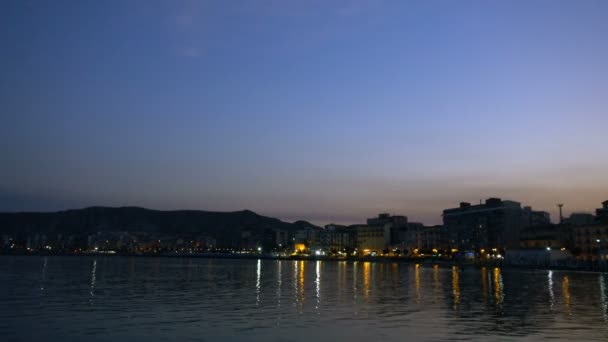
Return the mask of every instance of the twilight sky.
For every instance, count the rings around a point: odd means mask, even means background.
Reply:
[[[358,222],[381,211],[407,215],[413,220],[440,224],[442,209],[493,196],[516,200],[556,215],[555,204],[564,201],[566,212],[595,210],[608,195],[608,0],[526,1],[197,1],[113,0],[31,1],[3,0],[0,9],[0,211],[64,209],[94,205],[135,205],[159,209],[250,210],[288,220],[306,219],[319,224]]]

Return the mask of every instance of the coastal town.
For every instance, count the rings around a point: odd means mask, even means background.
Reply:
[[[18,230],[1,229],[0,251],[4,254],[64,254],[87,255],[91,254],[245,257],[349,259],[361,258],[382,260],[386,258],[407,260],[468,261],[488,261],[527,266],[575,266],[592,263],[600,264],[608,261],[608,200],[592,213],[573,213],[568,217],[562,217],[561,212],[557,223],[552,223],[548,212],[535,210],[518,202],[496,198],[490,198],[478,204],[462,202],[456,207],[442,210],[443,225],[430,226],[409,221],[407,216],[382,213],[361,224],[347,225],[329,224],[321,228],[304,221],[284,227],[261,227],[241,228],[227,239],[220,228],[211,232],[207,229],[188,232],[171,232],[166,230],[142,229],[141,224],[132,226],[121,224],[118,229],[107,224],[90,227],[82,232],[62,230],[60,225],[45,231],[31,224]]]

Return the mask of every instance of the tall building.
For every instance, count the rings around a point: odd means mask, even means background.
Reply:
[[[569,218],[565,219],[563,223],[576,226],[590,225],[594,224],[596,219],[594,215],[587,213],[572,213]]]
[[[424,227],[421,231],[421,239],[420,248],[425,251],[432,250],[436,249],[440,251],[446,249],[444,227],[440,225],[436,225],[438,226]]]
[[[314,227],[306,227],[296,231],[292,241],[295,244],[304,245],[306,249],[311,249],[322,248],[320,239],[321,235],[321,229]]]
[[[603,207],[602,208],[598,208],[596,211],[597,220],[601,222],[608,223],[608,200],[602,203]]]
[[[391,238],[391,226],[387,224],[388,225],[360,225],[354,226],[356,239],[356,244],[357,248],[361,253],[366,254],[373,252],[382,253],[382,251],[390,246]]]
[[[387,213],[381,213],[375,218],[371,218],[367,219],[367,225],[372,226],[377,226],[388,227],[390,232],[389,245],[395,245],[399,244],[400,240],[400,233],[407,231],[408,227],[408,220],[407,216],[401,216],[397,215],[393,216]]]
[[[535,211],[529,206],[525,206],[523,209],[523,220],[522,225],[525,227],[533,227],[550,225],[551,223],[550,214],[545,211]]]
[[[325,225],[325,229],[320,234],[320,238],[323,249],[332,254],[341,253],[351,253],[356,246],[354,236],[355,231],[345,226],[333,224]]]
[[[450,248],[456,248],[462,251],[477,251],[483,249],[495,249],[517,248],[519,244],[519,235],[522,228],[529,225],[529,219],[526,223],[526,212],[532,216],[532,209],[524,211],[519,202],[504,200],[497,198],[489,198],[483,204],[473,205],[467,202],[461,202],[459,207],[443,210],[443,216],[444,228],[447,235],[447,242]]]
[[[593,224],[595,225],[581,226],[577,226],[573,227],[574,243],[573,253],[579,257],[585,259],[592,260],[598,257],[600,250],[608,250],[608,224]]]
[[[403,252],[407,254],[411,254],[413,250],[421,248],[423,237],[424,224],[416,222],[408,222],[407,229],[399,231],[399,242],[398,246]]]

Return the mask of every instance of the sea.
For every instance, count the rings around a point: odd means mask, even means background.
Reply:
[[[465,267],[408,263],[339,261],[96,256],[0,256],[0,341],[377,341],[608,341],[608,274],[550,270],[531,270],[485,267]]]

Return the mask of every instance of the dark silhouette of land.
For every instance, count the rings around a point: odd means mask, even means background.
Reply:
[[[283,232],[287,236],[291,236],[298,230],[304,228],[321,229],[305,221],[290,223],[274,218],[263,216],[249,210],[230,212],[218,212],[191,210],[161,211],[135,207],[91,207],[87,208],[54,212],[32,212],[0,213],[0,236],[11,236],[17,246],[26,247],[56,246],[56,248],[87,248],[95,240],[105,239],[117,241],[119,237],[127,242],[162,239],[167,240],[185,239],[192,241],[205,238],[204,245],[232,247],[245,247],[252,242],[266,239],[274,241],[276,232]]]

